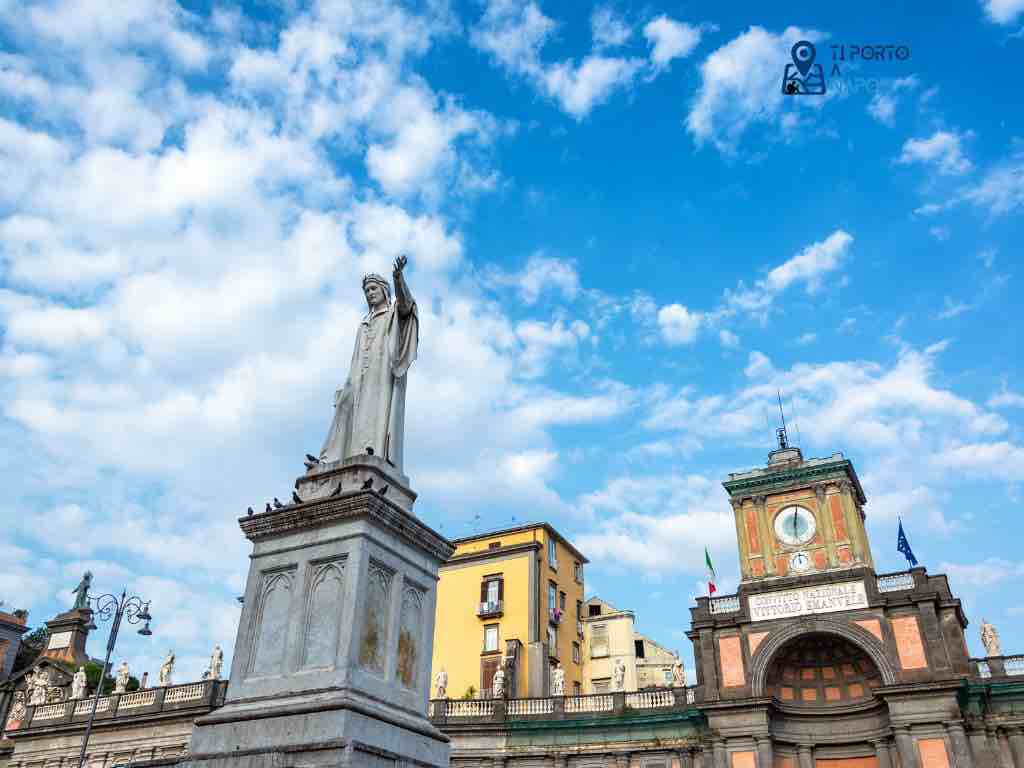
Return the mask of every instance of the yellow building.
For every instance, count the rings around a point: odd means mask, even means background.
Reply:
[[[432,697],[437,695],[436,680],[441,669],[447,674],[447,697],[489,697],[495,670],[504,658],[507,697],[548,696],[553,666],[560,663],[565,673],[565,695],[582,692],[582,617],[586,558],[548,523],[533,523],[454,540],[456,553],[440,568],[432,664]]]

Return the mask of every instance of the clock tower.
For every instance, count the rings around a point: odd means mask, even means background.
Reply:
[[[839,452],[825,458],[804,459],[800,448],[788,445],[785,430],[779,429],[779,447],[770,453],[766,467],[730,474],[724,484],[734,510],[742,581],[747,582],[874,566],[865,527],[863,507],[866,498],[852,463]]]

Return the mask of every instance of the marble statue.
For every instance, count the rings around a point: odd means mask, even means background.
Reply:
[[[551,696],[565,696],[565,672],[560,662],[552,669],[551,686]]]
[[[444,668],[440,669],[435,677],[435,683],[437,691],[436,699],[447,699],[447,690],[448,676]]]
[[[335,411],[333,420],[320,454],[320,461],[337,461],[361,454],[372,453],[385,459],[401,473],[403,460],[404,425],[407,373],[417,356],[418,340],[418,317],[416,304],[402,274],[408,259],[402,255],[393,263],[394,301],[391,287],[385,278],[376,274],[365,275],[361,284],[369,308],[358,329],[347,381],[335,394]]]
[[[165,687],[171,685],[172,681],[173,668],[175,661],[175,656],[172,649],[168,654],[160,668],[158,679],[158,686]]]
[[[130,672],[129,667],[126,661],[122,661],[115,678],[115,682],[114,693],[125,693],[126,691],[130,676]]]
[[[672,667],[673,687],[686,687],[686,676],[685,669],[682,663],[677,657]]]
[[[211,655],[209,668],[207,672],[207,679],[219,680],[221,675],[223,662],[223,652],[219,644],[216,644]]]
[[[87,682],[87,677],[83,666],[80,666],[73,677],[71,687],[71,699],[77,700],[86,698]]]
[[[144,690],[148,688],[148,671],[144,672],[140,682],[140,690]]]
[[[494,674],[492,682],[492,698],[499,699],[504,698],[505,692],[505,683],[504,660],[502,658]]]
[[[612,687],[613,691],[624,691],[625,666],[621,658],[616,658],[612,674]]]
[[[88,596],[88,591],[91,586],[92,576],[91,571],[86,571],[78,585],[74,590],[75,600],[72,610],[85,610],[89,609]]]
[[[981,640],[986,652],[986,656],[990,657],[997,656],[1002,656],[1001,643],[998,632],[992,624],[983,619],[981,626]]]

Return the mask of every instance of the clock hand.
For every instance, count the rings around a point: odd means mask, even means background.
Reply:
[[[798,510],[794,508],[793,524],[794,538],[799,536],[797,525],[798,525]]]

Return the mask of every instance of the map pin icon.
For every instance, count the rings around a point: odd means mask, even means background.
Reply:
[[[812,65],[816,55],[816,51],[814,46],[810,41],[802,40],[794,44],[791,50],[791,56],[796,67],[802,76],[806,76]]]

